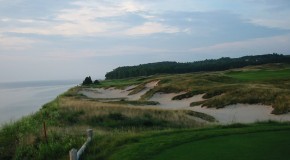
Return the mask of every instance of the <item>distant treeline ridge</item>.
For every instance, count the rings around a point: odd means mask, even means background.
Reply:
[[[251,65],[258,65],[270,63],[290,63],[290,56],[274,53],[272,54],[259,55],[251,56],[246,56],[238,58],[223,57],[219,59],[208,59],[201,61],[190,62],[186,63],[170,62],[160,62],[154,63],[142,64],[135,66],[129,66],[119,67],[110,72],[105,75],[106,79],[119,79],[132,77],[143,76],[147,76],[157,74],[165,73],[169,74],[180,73],[185,73],[205,71],[220,71],[235,68],[239,68]]]

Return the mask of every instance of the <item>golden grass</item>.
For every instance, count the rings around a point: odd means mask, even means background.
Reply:
[[[101,102],[85,100],[83,98],[82,100],[73,98],[62,98],[59,103],[60,109],[78,111],[82,111],[85,113],[79,117],[81,118],[79,119],[84,120],[91,118],[89,117],[107,115],[111,113],[119,113],[126,116],[127,117],[141,117],[147,114],[156,119],[162,120],[179,125],[190,127],[202,126],[203,125],[199,123],[192,119],[188,117],[187,111],[183,110],[168,110],[152,107],[145,107],[133,106],[135,107],[125,105],[115,104],[110,104]]]

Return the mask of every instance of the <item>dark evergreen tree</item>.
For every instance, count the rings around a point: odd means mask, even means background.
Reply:
[[[100,81],[96,80],[92,83],[95,84],[100,84]]]
[[[89,85],[93,83],[91,77],[89,76],[90,77],[86,77],[82,84],[83,85]]]
[[[207,59],[202,61],[190,62],[186,63],[168,62],[162,62],[143,64],[135,66],[129,66],[119,67],[110,72],[106,73],[106,79],[119,79],[131,77],[143,76],[147,76],[156,74],[160,74],[167,73],[165,74],[181,73],[185,73],[205,71],[220,71],[235,68],[239,68],[251,65],[258,65],[270,63],[290,63],[290,56],[274,53],[272,54],[260,55],[250,56],[246,56],[238,58],[223,57],[219,59]]]

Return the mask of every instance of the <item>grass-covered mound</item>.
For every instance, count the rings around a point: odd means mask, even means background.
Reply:
[[[69,150],[73,148],[80,148],[86,139],[86,129],[90,128],[94,129],[96,141],[91,145],[102,145],[109,148],[103,148],[100,154],[96,156],[92,152],[92,156],[103,158],[108,156],[111,151],[115,150],[117,146],[127,144],[127,139],[134,135],[141,135],[145,132],[158,131],[185,128],[195,128],[205,126],[193,119],[197,113],[183,110],[164,110],[151,108],[137,107],[128,107],[127,104],[117,104],[105,103],[88,100],[77,94],[80,88],[79,86],[71,89],[51,102],[44,105],[41,110],[16,122],[2,126],[0,132],[0,159],[17,159],[21,160],[26,159],[68,159]],[[45,138],[43,130],[43,122],[46,122],[47,134],[47,139]],[[199,115],[199,118],[203,118],[213,120],[210,117]],[[97,137],[103,137],[100,141]]]
[[[200,105],[209,107],[222,108],[228,105],[241,103],[248,104],[258,104],[271,105],[273,108],[273,114],[283,114],[289,112],[290,108],[290,64],[267,64],[260,66],[250,66],[245,68],[216,72],[201,72],[197,73],[175,74],[153,75],[155,76],[133,78],[116,80],[107,80],[100,82],[102,83],[94,87],[100,87],[109,88],[109,87],[124,88],[130,85],[138,85],[133,89],[132,94],[137,93],[144,88],[145,84],[154,81],[159,81],[158,85],[154,88],[150,90],[141,97],[142,102],[148,100],[157,92],[172,93],[187,92],[172,98],[175,100],[179,100],[203,93],[205,101],[192,103],[191,106]]]

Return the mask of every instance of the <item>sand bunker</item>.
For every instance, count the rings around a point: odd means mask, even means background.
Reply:
[[[81,91],[79,93],[84,95],[90,98],[101,99],[120,99],[135,100],[139,100],[141,96],[151,89],[155,87],[158,83],[160,81],[153,81],[151,82],[146,84],[144,89],[138,93],[133,95],[127,95],[132,91],[129,91],[137,86],[133,85],[135,86],[129,86],[123,90],[114,88],[110,88],[106,89],[102,88],[94,88],[84,89]]]
[[[179,100],[172,100],[173,97],[182,94],[184,94],[184,92],[180,92],[182,93],[172,93],[168,94],[162,93],[156,93],[151,99],[150,97],[150,101],[156,101],[160,103],[160,105],[155,105],[158,107],[170,109],[176,109],[187,108],[189,107],[191,102],[195,102],[204,100],[202,99],[203,94],[197,95],[190,98]]]
[[[235,104],[237,105],[231,105],[221,109],[209,108],[198,106],[190,108],[195,111],[204,113],[212,116],[216,118],[219,122],[223,124],[238,123],[251,123],[259,121],[266,121],[271,120],[283,122],[286,121],[290,121],[290,113],[281,115],[275,115],[270,112],[274,109],[270,106],[260,105],[239,104]]]
[[[272,108],[271,106],[259,105],[238,104],[234,105],[226,106],[225,108],[219,109],[202,107],[200,106],[190,107],[190,103],[193,102],[203,101],[204,99],[202,98],[203,94],[197,95],[190,98],[179,100],[172,100],[173,97],[185,93],[183,92],[179,93],[172,93],[168,94],[162,93],[156,93],[153,97],[148,100],[152,101],[156,101],[161,104],[153,106],[166,109],[187,109],[195,111],[204,113],[212,116],[216,118],[219,122],[223,124],[238,123],[251,123],[259,121],[265,121],[269,120],[280,121],[290,121],[290,113],[282,115],[275,115],[271,114]],[[139,100],[141,96],[150,90],[157,86],[159,81],[154,81],[145,85],[144,89],[138,93],[133,95],[127,95],[131,92],[130,90],[138,86],[129,86],[123,90],[114,88],[102,89],[104,88],[96,88],[84,89],[78,93],[80,93],[90,98],[101,99],[105,99],[105,101],[110,101],[123,99],[130,100]],[[152,107],[151,105],[147,107]]]

